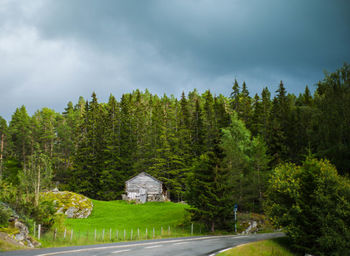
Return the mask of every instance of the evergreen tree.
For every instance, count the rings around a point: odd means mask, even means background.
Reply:
[[[213,150],[216,144],[217,133],[215,120],[214,103],[213,97],[210,91],[208,90],[203,94],[204,102],[204,136],[205,148],[205,152],[209,152]]]
[[[202,153],[204,149],[204,126],[202,114],[202,109],[199,102],[199,101],[198,97],[195,101],[195,108],[194,112],[193,112],[191,129],[192,133],[191,137],[192,139],[192,146],[194,154],[195,157],[199,157]]]
[[[6,146],[6,142],[8,130],[7,123],[5,119],[3,119],[0,115],[0,181],[2,180],[3,176],[3,165],[5,152]]]
[[[270,100],[271,94],[267,87],[265,87],[262,92],[261,94],[262,102],[262,118],[261,116],[262,122],[262,129],[261,133],[264,139],[264,141],[268,141],[268,135],[269,123],[271,111],[271,98]]]
[[[350,64],[344,64],[342,68],[333,73],[326,73],[324,79],[318,83],[315,95],[315,103],[317,110],[317,115],[315,115],[315,130],[316,136],[313,136],[313,143],[315,146],[318,157],[325,157],[331,160],[337,167],[340,173],[345,174],[345,173],[350,174],[350,164],[350,97]]]
[[[242,90],[240,94],[239,100],[240,100],[238,115],[244,122],[248,129],[252,128],[251,127],[251,123],[252,109],[251,103],[252,101],[250,95],[249,97],[249,92],[248,90],[245,82],[243,82],[242,86]]]
[[[240,90],[239,85],[236,79],[235,80],[232,89],[232,91],[230,95],[231,103],[231,107],[234,111],[238,112],[239,110],[239,104],[240,104],[239,100],[240,94]]]
[[[118,198],[123,191],[124,187],[124,182],[126,179],[126,175],[123,171],[121,166],[120,147],[119,137],[120,117],[120,113],[117,101],[113,95],[110,95],[108,103],[106,107],[106,123],[104,133],[105,143],[105,147],[103,151],[104,159],[99,180],[101,189],[99,192],[99,198],[102,198],[106,200],[114,200]]]
[[[232,229],[232,225],[233,215],[232,211],[234,202],[231,200],[232,190],[231,183],[229,182],[227,170],[220,167],[220,160],[215,152],[208,152],[200,156],[199,160],[194,163],[192,174],[189,178],[187,193],[187,201],[192,207],[190,210],[193,214],[192,218],[205,224],[211,232],[215,232],[215,227],[227,229]]]
[[[26,162],[27,164],[26,158],[30,153],[31,136],[30,125],[30,118],[24,106],[21,107],[16,109],[16,110],[12,117],[9,127],[11,138],[14,148],[14,153],[17,159],[20,160],[24,169],[26,168]]]
[[[290,105],[288,97],[282,81],[281,80],[278,91],[276,91],[277,95],[275,96],[273,100],[270,118],[269,123],[269,134],[267,139],[271,152],[273,156],[273,165],[276,165],[289,158],[288,132],[290,129]]]
[[[82,129],[84,132],[79,142],[75,158],[75,169],[71,181],[71,185],[74,191],[82,193],[92,198],[99,198],[100,190],[101,192],[100,185],[101,171],[103,170],[105,158],[104,157],[105,142],[104,137],[104,130],[105,126],[104,121],[104,112],[101,106],[98,104],[96,94],[93,92],[91,102],[85,104],[87,110],[85,114],[84,121],[82,124]]]
[[[230,181],[233,185],[235,189],[231,192],[234,196],[233,199],[234,203],[239,203],[240,205],[245,203],[244,193],[245,181],[245,175],[247,175],[249,171],[249,165],[250,137],[251,135],[248,129],[244,125],[243,121],[239,120],[235,112],[231,117],[231,123],[229,127],[225,129],[222,129],[223,134],[220,145],[223,150],[225,156],[224,160],[224,168],[230,172]]]

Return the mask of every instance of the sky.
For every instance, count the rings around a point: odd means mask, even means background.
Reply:
[[[62,113],[69,100],[76,104],[80,95],[89,100],[91,95],[95,91],[100,102],[106,102],[111,93],[119,100],[122,94],[138,89],[143,90],[148,89],[152,94],[181,96],[182,91],[189,92],[196,88],[201,93],[208,89],[214,94],[229,95],[235,78],[241,84],[245,81],[252,97],[266,86],[274,93],[282,79],[288,92],[298,94],[304,91],[306,84],[314,91],[316,83],[324,78],[324,71],[334,72],[346,62],[350,64],[350,1],[346,0],[192,0],[124,0],[0,0],[0,115],[9,121],[16,108],[25,105],[30,115],[45,106]]]

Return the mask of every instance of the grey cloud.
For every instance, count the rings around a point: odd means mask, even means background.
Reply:
[[[179,95],[182,90],[188,91],[196,87],[200,91],[207,89],[228,95],[235,77],[241,82],[245,79],[252,94],[261,91],[262,87],[267,85],[274,91],[280,80],[284,80],[288,91],[299,94],[306,84],[312,85],[322,78],[324,68],[332,72],[350,58],[350,27],[350,2],[341,0],[331,1],[282,1],[272,0],[268,1],[190,0],[165,1],[159,0],[141,1],[89,0],[38,0],[34,1],[5,1],[0,7],[0,57],[5,56],[0,64],[0,88],[4,93],[0,97],[0,114],[9,116],[16,106],[26,104],[31,110],[47,103],[60,112],[68,100],[76,101],[80,94],[88,98],[93,90],[101,99],[106,101],[110,92],[118,97],[124,92],[129,92],[136,88],[147,89],[154,93]],[[32,99],[17,96],[22,93],[29,94],[33,92]]]

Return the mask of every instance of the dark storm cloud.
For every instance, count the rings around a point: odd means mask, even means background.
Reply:
[[[46,98],[57,111],[61,111],[68,100],[76,100],[79,95],[88,97],[94,89],[104,101],[111,92],[118,97],[123,93],[138,88],[142,89],[149,88],[151,92],[161,94],[165,93],[179,95],[182,90],[188,91],[196,87],[200,91],[207,89],[228,95],[232,82],[236,77],[241,83],[244,79],[252,93],[260,92],[263,86],[268,85],[274,92],[280,80],[284,81],[288,91],[295,93],[301,92],[306,84],[312,85],[323,77],[323,70],[333,71],[345,62],[350,60],[350,1],[273,1],[213,1],[205,0],[193,1],[189,0],[165,1],[133,1],[61,0],[59,1],[33,1],[29,4],[24,1],[19,2],[23,5],[5,4],[0,20],[3,30],[7,28],[11,33],[0,33],[0,56],[3,49],[7,55],[6,61],[16,59],[15,63],[10,63],[13,67],[0,71],[0,81],[2,85],[11,81],[13,87],[8,94],[17,105],[25,104],[34,108],[33,101],[44,103]],[[19,92],[38,92],[39,96],[33,96],[33,100],[15,97]],[[29,50],[33,52],[32,56],[23,57],[23,53]],[[7,111],[4,104],[0,103],[1,114]],[[9,46],[14,41],[23,43],[15,47]],[[0,96],[0,100],[8,99],[8,96]],[[27,46],[28,37],[32,45]],[[54,99],[49,93],[54,93]]]
[[[156,47],[162,56],[173,59],[189,57],[193,65],[199,66],[214,74],[230,72],[236,68],[247,68],[256,66],[284,66],[280,68],[292,68],[297,65],[302,67],[311,65],[316,68],[324,68],[337,65],[344,60],[344,56],[349,58],[350,27],[349,2],[345,1],[190,1],[102,1],[82,1],[56,1],[47,14],[47,18],[43,20],[43,27],[47,35],[55,37],[66,36],[79,36],[101,49],[105,46],[108,51],[118,50],[123,45],[125,36],[134,41],[146,42]]]

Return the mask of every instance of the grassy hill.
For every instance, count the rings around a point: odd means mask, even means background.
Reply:
[[[85,219],[65,219],[64,224],[57,231],[56,236],[53,232],[46,233],[42,238],[43,246],[59,246],[65,244],[75,245],[82,244],[123,241],[125,231],[125,240],[146,239],[175,236],[183,236],[190,235],[191,229],[188,212],[185,209],[190,207],[186,204],[167,202],[149,202],[145,204],[131,204],[124,201],[103,201],[93,200],[94,207],[91,215]],[[194,234],[199,233],[201,228],[194,226]],[[66,229],[66,236],[64,239],[64,229]],[[73,229],[73,237],[70,237]]]
[[[158,228],[172,226],[177,226],[183,223],[188,205],[169,202],[149,202],[145,204],[130,204],[124,201],[101,201],[93,200],[94,208],[91,215],[86,219],[66,219],[65,223],[70,229],[72,228],[76,230],[80,229],[81,231],[96,229],[108,228],[117,229],[133,229]]]

